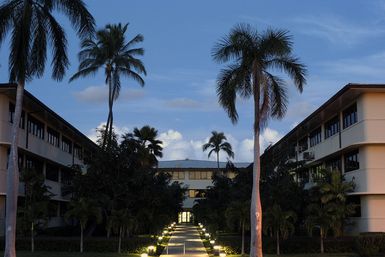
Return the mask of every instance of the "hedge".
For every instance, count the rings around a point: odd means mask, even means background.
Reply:
[[[37,237],[35,240],[35,251],[54,251],[75,252],[79,251],[80,238],[41,238]],[[118,238],[112,238],[109,239],[105,238],[86,238],[84,241],[84,251],[93,252],[116,252],[118,247]],[[130,238],[126,238],[122,240],[122,252],[141,253],[145,247],[154,243],[154,239],[147,237],[132,237]],[[16,242],[16,249],[19,250],[30,251],[30,238],[19,238]],[[4,249],[4,239],[1,239],[0,247],[0,251]]]

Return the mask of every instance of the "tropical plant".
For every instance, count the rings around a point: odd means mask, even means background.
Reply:
[[[158,131],[154,128],[147,125],[139,129],[134,127],[133,134],[142,145],[143,147],[147,147],[151,154],[155,156],[156,157],[162,158],[163,156],[162,150],[163,150],[162,146],[162,141],[161,141],[157,139],[158,135]]]
[[[327,179],[320,183],[319,188],[321,195],[321,202],[329,206],[332,210],[333,216],[333,220],[331,229],[333,230],[335,236],[343,236],[344,228],[347,223],[348,218],[354,214],[357,206],[347,201],[348,193],[354,192],[355,185],[353,181],[345,181],[344,175],[342,175],[340,171],[336,170],[331,172],[326,172],[327,176]]]
[[[65,218],[66,220],[70,220],[71,218],[75,219],[79,222],[80,228],[80,251],[82,254],[83,250],[83,246],[84,230],[90,218],[95,218],[96,222],[100,222],[101,218],[101,212],[94,201],[84,198],[79,198],[81,199],[71,201],[69,205],[69,209],[68,210],[65,214]]]
[[[242,239],[241,242],[241,255],[245,255],[245,227],[249,224],[250,212],[250,201],[242,201],[244,202],[237,201],[233,201],[226,210],[225,217],[226,215],[227,222],[229,226],[233,225],[234,223],[235,222],[239,224],[241,228]]]
[[[265,213],[264,231],[267,235],[269,232],[276,237],[276,252],[279,256],[281,252],[280,249],[280,238],[287,239],[290,235],[294,233],[295,229],[295,223],[298,216],[292,211],[286,211],[282,210],[278,204],[274,204],[274,205],[268,208]]]
[[[21,116],[24,90],[25,84],[35,78],[40,78],[44,73],[47,56],[47,49],[49,45],[52,50],[52,78],[56,80],[62,80],[69,63],[67,55],[67,42],[64,29],[54,17],[56,11],[63,13],[70,21],[73,26],[76,30],[79,37],[84,38],[94,33],[94,20],[82,0],[73,0],[69,1],[59,0],[44,1],[44,0],[27,1],[23,0],[10,0],[4,2],[0,7],[0,45],[7,37],[8,32],[11,32],[10,43],[9,66],[9,82],[17,84],[16,89],[16,100],[14,118],[11,135],[11,147],[7,172],[6,235],[4,257],[16,257],[15,243],[17,202],[17,193],[19,181],[18,162],[18,155],[19,121]]]
[[[234,152],[232,151],[232,147],[230,143],[226,142],[227,139],[223,132],[211,131],[212,135],[209,139],[209,141],[202,146],[203,151],[207,151],[210,147],[211,149],[208,154],[209,159],[211,155],[214,151],[215,152],[217,156],[217,164],[218,170],[220,169],[219,162],[219,153],[221,150],[227,153],[227,154],[230,158],[234,158]]]
[[[259,139],[260,131],[270,118],[283,118],[287,109],[287,92],[284,80],[269,71],[273,69],[286,73],[293,81],[297,89],[301,92],[305,83],[305,77],[306,69],[292,53],[293,42],[287,31],[269,29],[262,33],[246,24],[241,24],[234,27],[227,36],[226,36],[214,46],[212,54],[214,60],[219,63],[233,62],[220,72],[217,81],[217,92],[220,104],[226,111],[232,122],[237,123],[238,115],[236,108],[236,97],[248,98],[252,97],[254,101],[254,164],[253,169],[254,175],[251,208],[251,242],[250,257],[263,256],[262,247],[262,209],[260,199],[260,146]]]
[[[312,203],[307,207],[308,215],[308,216],[305,221],[305,225],[310,235],[312,235],[315,228],[319,229],[320,239],[320,249],[321,253],[324,253],[324,240],[327,236],[328,232],[330,229],[334,218],[333,217],[333,210],[329,207],[331,206],[320,203]]]
[[[107,222],[107,226],[111,228],[117,235],[118,233],[118,253],[121,253],[121,247],[122,239],[127,231],[131,231],[135,221],[132,215],[128,209],[123,209],[119,210],[112,210],[111,214],[108,218]]]
[[[38,172],[34,169],[27,169],[22,171],[21,176],[21,181],[24,182],[24,204],[20,207],[18,211],[21,215],[20,219],[22,226],[25,229],[30,231],[31,247],[31,252],[34,252],[35,248],[35,229],[41,226],[44,226],[48,220],[48,209],[50,197],[53,195],[49,192],[49,188],[44,184],[45,180],[44,175]]]
[[[121,76],[131,78],[138,82],[141,86],[144,86],[144,81],[140,74],[146,75],[146,71],[142,61],[136,57],[144,54],[144,48],[132,48],[138,43],[142,42],[144,38],[140,33],[126,43],[126,35],[128,24],[124,25],[120,24],[109,24],[103,29],[96,32],[96,39],[85,39],[82,43],[82,49],[78,56],[80,63],[78,68],[78,72],[73,75],[69,80],[72,81],[81,77],[85,77],[90,75],[94,75],[99,69],[103,68],[106,77],[105,82],[108,86],[108,115],[102,147],[103,149],[111,143],[112,130],[113,126],[113,105],[119,96],[121,85]]]

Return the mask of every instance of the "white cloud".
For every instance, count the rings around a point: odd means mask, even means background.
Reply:
[[[73,93],[75,97],[78,101],[92,103],[106,103],[108,99],[108,87],[104,85],[105,86],[90,86],[86,88],[81,91],[75,92]],[[120,100],[124,100],[128,101],[131,100],[135,100],[144,96],[144,92],[143,90],[139,90],[122,88],[118,99]]]
[[[87,137],[91,139],[92,141],[97,142],[98,136],[99,135],[97,131],[103,128],[106,124],[106,122],[101,122],[96,128],[90,129],[88,135],[87,133]],[[118,126],[114,125],[113,124],[113,128],[115,132],[118,136],[120,136],[124,134],[129,132],[129,131],[128,127],[123,126],[123,127]]]

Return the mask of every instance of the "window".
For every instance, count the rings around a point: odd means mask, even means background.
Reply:
[[[72,183],[73,178],[74,174],[72,170],[68,169],[62,169],[61,176],[61,183],[67,185],[71,185]]]
[[[72,153],[72,142],[67,138],[63,136],[62,137],[62,143],[61,148],[64,152],[71,153]]]
[[[59,202],[60,212],[60,217],[64,217],[69,208],[68,209],[69,203],[67,202],[61,202],[63,201]]]
[[[189,198],[204,198],[206,193],[206,190],[202,189],[190,189],[189,191],[188,189]]]
[[[345,155],[345,172],[347,172],[359,169],[359,154],[358,150],[357,150],[350,152],[346,154]]]
[[[340,125],[339,116],[337,116],[335,117],[329,121],[325,123],[325,139],[332,136],[336,134],[340,131]]]
[[[185,178],[185,176],[184,171],[173,171],[175,172],[171,172],[172,178],[174,180],[184,180]]]
[[[309,138],[310,136],[310,147],[314,146],[320,143],[322,139],[321,131],[321,127],[318,128],[311,132]]]
[[[56,131],[50,128],[47,128],[47,139],[48,143],[49,143],[57,147],[59,147],[59,145],[60,137],[59,132]]]
[[[55,165],[47,163],[46,168],[46,179],[49,180],[57,182],[59,181],[59,167]]]
[[[48,216],[51,217],[57,217],[59,214],[59,202],[57,201],[50,201],[48,205]]]
[[[83,156],[83,154],[81,146],[80,146],[76,144],[74,146],[74,156],[80,160],[82,160]]]
[[[360,196],[356,195],[352,195],[347,197],[347,204],[352,204],[354,207],[354,213],[349,217],[361,217],[361,200]]]
[[[331,171],[335,171],[337,170],[341,172],[342,168],[341,170],[341,158],[339,157],[336,158],[331,160],[327,162],[326,163],[326,167]]]
[[[311,177],[313,182],[317,182],[323,179],[324,177],[324,167],[321,163],[320,165],[314,166],[310,168]]]
[[[299,150],[298,152],[300,153],[307,150],[308,148],[308,139],[309,138],[305,137],[298,141]]]
[[[27,121],[28,132],[37,137],[41,139],[44,139],[44,124],[36,119],[30,116],[28,116],[28,123]]]
[[[35,158],[28,156],[26,158],[26,168],[29,169],[35,170],[37,172],[41,174],[43,173],[43,162]]]
[[[12,123],[14,122],[15,106],[11,103],[9,103],[9,122]],[[22,111],[20,120],[19,127],[23,129],[25,128],[25,113],[26,112]]]
[[[344,129],[352,125],[357,122],[357,105],[355,104],[345,110],[343,113],[343,127]]]
[[[189,179],[192,180],[211,180],[212,178],[212,172],[210,171],[190,171],[189,174]]]

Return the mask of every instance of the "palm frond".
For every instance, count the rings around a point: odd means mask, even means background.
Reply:
[[[273,75],[267,72],[266,73],[266,77],[267,75],[270,91],[270,98],[271,104],[270,108],[271,112],[271,115],[276,118],[283,118],[287,110],[287,104],[288,100],[287,91],[285,83],[285,81],[276,76]]]

